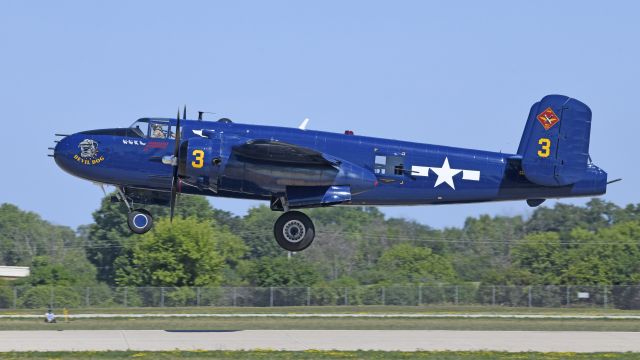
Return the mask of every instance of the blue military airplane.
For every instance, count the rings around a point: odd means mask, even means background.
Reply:
[[[152,214],[136,204],[169,205],[172,219],[178,193],[247,199],[268,200],[272,210],[285,212],[275,222],[274,235],[279,245],[288,251],[301,251],[311,244],[316,233],[310,217],[295,209],[339,205],[409,205],[469,203],[523,199],[532,207],[540,205],[545,199],[599,195],[606,193],[607,173],[592,163],[589,154],[591,115],[589,107],[577,100],[565,96],[548,95],[531,107],[518,150],[515,154],[501,153],[359,136],[348,130],[343,134],[306,130],[306,121],[298,128],[236,124],[225,118],[214,122],[198,120],[186,120],[186,108],[182,118],[141,118],[129,127],[84,131],[61,138],[53,150],[56,163],[68,173],[96,183],[113,185],[117,190],[114,201],[121,201],[129,208],[128,225],[132,232],[141,234],[151,230],[153,223]]]

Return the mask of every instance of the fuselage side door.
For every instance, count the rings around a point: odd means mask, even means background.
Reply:
[[[383,149],[374,149],[374,173],[381,184],[387,184],[398,183],[403,184],[407,176],[407,170],[408,166],[406,163],[406,153],[403,151],[391,151]]]

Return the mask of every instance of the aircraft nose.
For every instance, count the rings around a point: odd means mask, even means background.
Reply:
[[[81,178],[99,182],[104,180],[104,173],[105,169],[101,166],[109,151],[108,147],[102,145],[101,140],[87,132],[81,132],[70,135],[55,134],[60,137],[55,147],[53,156],[56,163],[61,169],[70,174]]]
[[[74,153],[74,149],[71,143],[71,139],[72,135],[55,134],[56,136],[61,137],[58,141],[54,149],[53,156],[56,163],[59,167],[68,172],[70,172],[70,162],[73,158]]]

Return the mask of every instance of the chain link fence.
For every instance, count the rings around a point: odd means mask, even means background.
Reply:
[[[191,306],[244,307],[374,305],[418,306],[439,305],[451,306],[466,305],[517,307],[596,307],[606,309],[640,309],[640,286],[601,285],[597,286],[558,286],[554,285],[538,286],[514,286],[462,284],[458,285],[371,286],[341,287],[131,287],[69,287],[47,286],[25,287],[0,287],[0,309],[74,308],[153,307],[187,307]]]

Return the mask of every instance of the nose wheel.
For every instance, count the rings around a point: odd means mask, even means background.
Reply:
[[[303,250],[310,246],[314,239],[315,235],[315,231],[313,223],[309,217],[303,213],[298,211],[289,211],[280,216],[277,220],[274,226],[274,233],[277,243],[286,250],[295,252]]]
[[[147,210],[143,209],[136,209],[129,212],[127,222],[129,227],[131,231],[137,234],[143,234],[149,231],[153,226],[153,218],[151,214]]]

